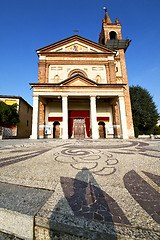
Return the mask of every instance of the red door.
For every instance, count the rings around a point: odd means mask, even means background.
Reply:
[[[85,119],[83,118],[74,118],[73,123],[73,132],[74,138],[79,139],[84,139],[85,137]]]
[[[69,125],[69,137],[71,137],[72,136],[74,132],[73,131],[73,123],[74,119],[83,119],[83,121],[82,120],[80,121],[79,122],[80,125],[79,130],[80,128],[83,133],[83,125],[85,130],[85,126],[86,128],[86,132],[88,137],[90,137],[90,114],[88,110],[76,111],[72,110],[74,111],[70,110],[72,111],[69,111],[69,121],[68,119]],[[81,123],[84,121],[84,125]]]

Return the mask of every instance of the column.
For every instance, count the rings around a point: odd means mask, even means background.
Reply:
[[[92,134],[92,139],[97,139],[99,138],[98,131],[97,119],[96,114],[96,98],[95,96],[91,96],[90,99],[90,104],[91,114],[91,118]]]
[[[33,110],[32,125],[32,134],[30,138],[33,139],[38,139],[39,137],[39,105],[40,107],[39,100],[39,96],[33,96]]]
[[[63,119],[63,134],[62,139],[68,139],[68,96],[62,96],[62,105]]]
[[[124,98],[125,97],[121,96],[119,98],[119,110],[120,122],[121,134],[121,138],[126,139],[128,139],[127,126],[126,116],[125,105]]]

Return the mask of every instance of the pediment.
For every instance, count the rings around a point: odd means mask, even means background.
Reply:
[[[89,79],[78,74],[77,75],[68,79],[67,79],[61,83],[61,86],[70,86],[79,87],[96,86],[97,84],[93,81]]]
[[[106,47],[92,41],[76,35],[73,36],[68,38],[52,44],[37,50],[37,52],[38,54],[45,53],[66,52],[73,52],[77,53],[82,52],[86,52],[99,53],[103,52],[107,53],[114,54],[114,52]]]
[[[49,52],[103,52],[101,51],[100,50],[95,48],[96,47],[92,47],[86,44],[82,43],[79,41],[74,41],[68,44],[66,44],[58,48],[52,50]]]

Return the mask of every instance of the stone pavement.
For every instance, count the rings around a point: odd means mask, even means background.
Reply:
[[[0,141],[0,206],[0,239],[37,239],[35,240],[50,239],[98,239],[160,239],[160,140],[141,140],[137,139],[129,140],[114,139],[86,140],[54,140],[44,139],[42,140],[4,140]]]

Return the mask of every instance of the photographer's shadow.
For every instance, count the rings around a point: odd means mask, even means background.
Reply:
[[[104,223],[110,223],[114,226],[114,223],[117,223],[130,225],[130,223],[124,214],[122,210],[118,205],[114,199],[110,197],[107,193],[100,189],[99,185],[94,178],[92,174],[87,168],[83,168],[82,171],[78,172],[75,178],[61,177],[60,180],[64,195],[74,215],[75,216],[91,220],[95,220]],[[112,227],[114,233],[111,239],[117,240],[116,232],[115,228]],[[55,208],[62,204],[59,202]],[[59,201],[63,202],[63,199]]]

